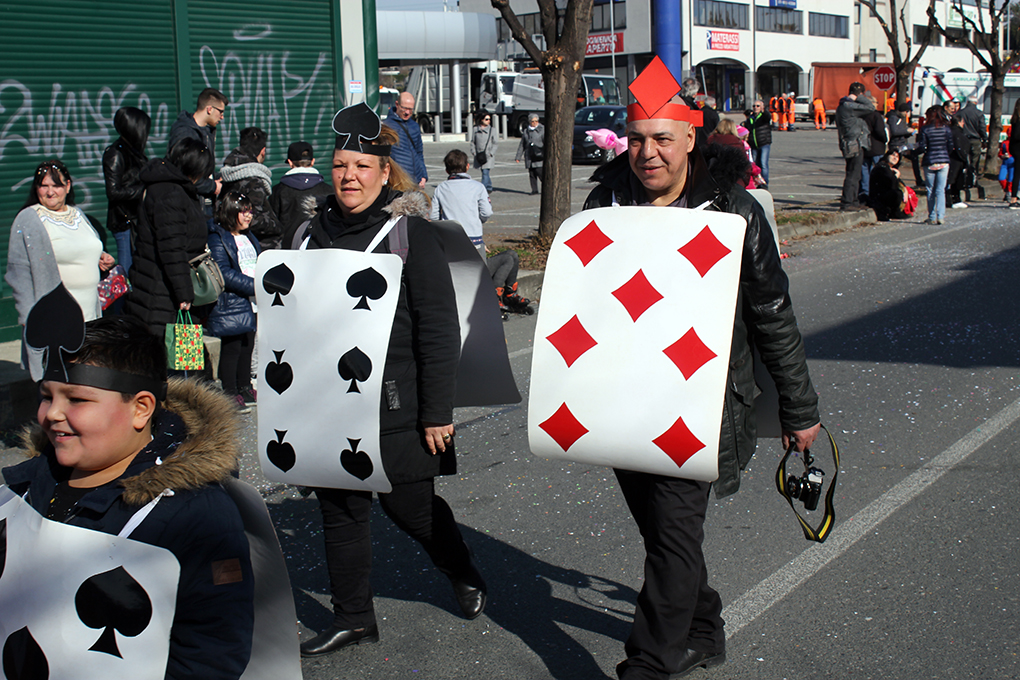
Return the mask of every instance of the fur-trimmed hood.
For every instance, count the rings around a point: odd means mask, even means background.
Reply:
[[[421,217],[425,219],[429,219],[431,205],[428,196],[423,192],[413,189],[397,195],[389,203],[381,209],[392,216],[410,216]]]
[[[223,481],[237,471],[241,454],[237,444],[240,426],[233,401],[223,393],[196,381],[176,378],[169,381],[168,396],[161,410],[153,420],[153,442],[139,453],[119,481],[124,490],[122,497],[125,503],[132,506],[143,506],[166,489],[188,490]],[[29,458],[52,455],[52,448],[41,427],[37,424],[25,429],[22,434],[22,444]],[[13,486],[16,480],[7,479]],[[51,467],[58,469],[54,461]]]

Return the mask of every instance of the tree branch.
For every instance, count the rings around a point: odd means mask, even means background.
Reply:
[[[510,28],[513,38],[519,42],[534,62],[541,70],[544,60],[544,54],[534,42],[530,36],[525,33],[524,28],[518,18],[509,5],[509,0],[491,0],[491,4],[493,8],[498,10],[501,16]]]

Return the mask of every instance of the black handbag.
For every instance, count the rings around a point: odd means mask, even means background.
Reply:
[[[488,159],[487,155],[484,151],[477,153],[476,160],[476,166],[480,167],[486,163]]]
[[[536,162],[544,160],[544,147],[531,144],[529,147],[529,157],[532,162]]]

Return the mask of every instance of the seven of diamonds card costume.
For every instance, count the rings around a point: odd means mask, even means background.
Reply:
[[[776,245],[761,208],[736,181],[747,159],[711,146],[689,152],[687,181],[680,198],[667,207],[638,207],[650,202],[626,155],[598,169],[592,179],[598,184],[585,203],[586,210],[564,223],[550,252],[536,337],[529,414],[530,445],[539,455],[612,465],[646,546],[645,580],[637,602],[633,628],[625,646],[627,658],[617,669],[620,678],[663,678],[696,664],[722,663],[725,643],[720,597],[709,585],[701,544],[709,491],[713,482],[719,497],[737,492],[740,471],[749,461],[756,447],[752,347],[756,347],[779,390],[780,418],[785,431],[805,430],[818,424],[817,402]],[[662,118],[700,124],[700,113],[667,101],[680,89],[675,80],[653,73],[662,64],[656,59],[631,87],[639,102],[628,108],[629,121]]]

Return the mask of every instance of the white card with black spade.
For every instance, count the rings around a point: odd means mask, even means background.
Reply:
[[[296,485],[389,492],[391,487],[381,461],[379,425],[383,370],[400,288],[402,262],[398,255],[369,253],[338,249],[302,251],[265,251],[258,258],[255,278],[258,309],[258,442],[261,467],[267,479]]]
[[[655,207],[613,207],[584,211],[564,220],[550,249],[536,331],[529,404],[529,443],[537,455],[683,478],[711,481],[717,478],[717,456],[746,221],[738,215],[711,211]]]
[[[0,488],[0,673],[4,680],[48,678],[160,680],[165,676],[180,568],[173,554],[166,549],[88,529],[47,520],[4,485]]]

